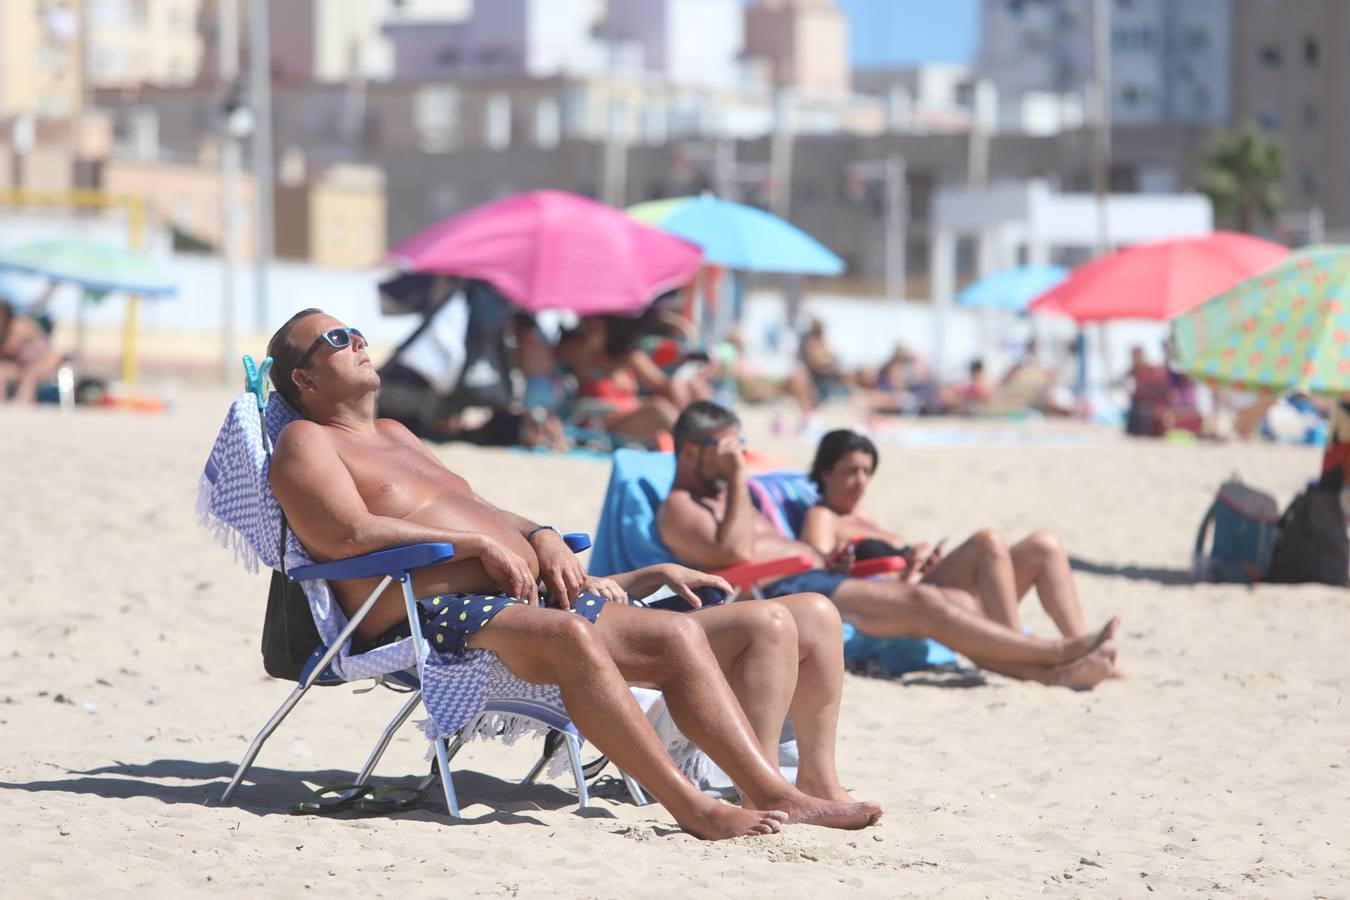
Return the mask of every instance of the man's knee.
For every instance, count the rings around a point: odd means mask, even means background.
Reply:
[[[807,635],[838,636],[842,627],[842,620],[838,609],[832,600],[819,593],[805,593],[782,599],[791,613],[800,634]]]
[[[659,635],[663,653],[685,655],[702,651],[708,648],[707,637],[701,626],[693,616],[675,613],[668,613],[661,618]]]
[[[797,628],[793,617],[789,610],[783,603],[771,600],[758,600],[744,603],[746,624],[754,639],[778,644],[795,646],[797,639]]]

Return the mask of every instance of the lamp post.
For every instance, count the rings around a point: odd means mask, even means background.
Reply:
[[[243,100],[239,80],[239,26],[237,0],[218,0],[218,77],[224,92],[220,103],[218,139],[220,172],[222,236],[222,377],[227,381],[234,375],[238,357],[236,298],[239,249],[237,192],[241,167],[241,142],[253,129],[253,112]]]

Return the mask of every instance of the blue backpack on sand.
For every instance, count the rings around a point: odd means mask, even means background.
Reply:
[[[1280,513],[1276,500],[1268,494],[1245,485],[1235,476],[1223,484],[1201,523],[1195,543],[1192,576],[1197,581],[1253,583],[1263,578],[1269,569],[1279,531]],[[1213,541],[1207,552],[1204,545],[1212,525]]]

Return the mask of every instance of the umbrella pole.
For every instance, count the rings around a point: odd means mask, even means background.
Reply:
[[[129,393],[134,389],[137,378],[136,344],[140,298],[139,294],[131,294],[127,300],[124,320],[122,348],[121,377],[124,391]]]

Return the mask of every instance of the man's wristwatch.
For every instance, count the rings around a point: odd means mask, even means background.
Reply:
[[[528,543],[537,533],[547,530],[547,531],[551,531],[557,535],[561,536],[557,529],[553,526],[549,525],[538,525],[527,533],[525,537]]]

